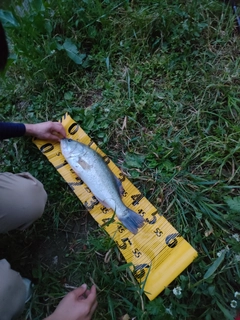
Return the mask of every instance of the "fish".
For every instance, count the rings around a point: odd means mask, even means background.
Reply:
[[[86,184],[96,198],[104,207],[112,209],[121,223],[133,234],[137,234],[139,228],[143,227],[145,221],[143,217],[126,206],[122,200],[122,192],[123,190],[121,182],[113,173],[100,155],[90,147],[78,141],[71,139],[65,138],[60,140],[61,151],[67,162],[80,179]]]

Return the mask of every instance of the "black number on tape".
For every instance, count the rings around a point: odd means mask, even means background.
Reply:
[[[140,279],[143,278],[146,272],[145,272],[144,268],[147,268],[151,267],[147,264],[139,264],[141,265],[135,266],[135,268],[133,274],[136,278]]]
[[[109,210],[109,209],[105,207],[101,207],[101,210],[103,214],[107,214]]]
[[[129,193],[124,190],[122,193],[122,197],[127,197],[128,194]]]
[[[103,159],[106,164],[109,164],[110,162],[110,160],[108,156],[104,156]]]
[[[136,195],[132,195],[131,197],[134,201],[132,203],[133,207],[134,206],[138,205],[140,201],[143,197],[143,195],[142,194],[138,194]]]
[[[116,242],[119,248],[124,250],[125,249],[127,248],[127,242],[129,245],[133,245],[132,244],[129,238],[123,238],[122,240],[121,238],[122,244],[119,244],[118,241]]]
[[[176,238],[180,236],[180,234],[178,233],[173,233],[175,234],[171,234],[166,237],[165,241],[168,247],[173,248],[178,244],[178,240]]]
[[[64,118],[65,120],[68,115],[68,113],[67,113],[63,116],[62,117],[60,120],[60,122],[63,122]]]
[[[91,139],[88,145],[90,147],[92,147],[90,146],[94,144],[94,143]]]
[[[79,182],[69,182],[68,184],[73,191],[75,190],[74,187],[77,186],[81,186],[83,183],[81,179]]]
[[[74,170],[71,168],[70,167],[70,172],[74,174],[76,174]]]
[[[119,179],[121,182],[125,181],[125,177],[123,173],[119,173]]]
[[[137,248],[132,251],[132,252],[136,258],[139,258],[142,254]]]
[[[73,123],[73,125],[72,123],[68,129],[69,134],[73,135],[78,131],[79,127],[79,125],[77,123]]]
[[[161,228],[157,228],[154,232],[156,235],[156,236],[160,237],[163,233],[160,229]]]
[[[71,168],[70,167],[70,172],[75,175],[75,180],[79,181],[80,184],[80,181],[82,185],[84,182],[77,176],[76,175],[75,171]]]
[[[145,217],[143,216],[147,213],[145,212],[141,209],[139,209],[138,212],[142,217]]]
[[[85,189],[87,193],[91,193],[91,191],[86,185]]]
[[[119,233],[123,233],[125,230],[125,228],[123,226],[119,225],[118,228],[117,228]]]
[[[54,167],[57,169],[57,170],[68,164],[66,160],[61,164]]]
[[[84,203],[85,207],[89,210],[91,210],[95,207],[94,206],[98,204],[99,202],[94,195],[91,200],[89,202],[85,201]]]
[[[150,224],[155,224],[157,220],[157,217],[156,216],[158,212],[156,211],[150,215],[154,216],[153,217],[150,221],[147,217],[146,222],[148,222]]]
[[[107,225],[108,227],[109,224],[115,221],[116,220],[112,217],[113,218],[108,218],[102,219],[102,221],[104,225],[102,226]]]
[[[40,151],[44,154],[49,152],[53,150],[54,148],[53,144],[49,143],[48,143],[44,144],[44,145],[40,147]]]

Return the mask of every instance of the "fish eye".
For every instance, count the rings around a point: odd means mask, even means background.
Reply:
[[[68,139],[68,142],[71,142],[72,140],[73,139]]]

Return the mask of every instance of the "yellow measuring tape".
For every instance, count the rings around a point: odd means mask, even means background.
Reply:
[[[116,243],[127,263],[131,263],[130,268],[140,285],[149,299],[152,300],[168,286],[197,256],[197,252],[178,232],[164,217],[159,214],[157,210],[128,179],[124,176],[120,170],[99,148],[70,116],[67,114],[60,120],[66,130],[67,137],[81,142],[88,145],[99,153],[112,171],[121,182],[125,192],[122,199],[126,206],[143,216],[145,220],[145,224],[135,236],[123,226],[114,214],[113,210],[105,208],[94,196],[89,189],[74,172],[67,163],[61,152],[60,144],[34,139],[32,140],[40,150],[48,159],[62,176],[93,217],[107,232]]]

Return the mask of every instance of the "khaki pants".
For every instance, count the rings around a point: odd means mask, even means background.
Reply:
[[[5,233],[14,229],[24,229],[26,228],[42,215],[47,199],[47,195],[42,184],[29,173],[11,174],[13,173],[0,173],[0,233]],[[15,319],[23,309],[26,296],[26,288],[19,273],[11,269],[9,264],[0,254],[0,320],[10,320]]]

